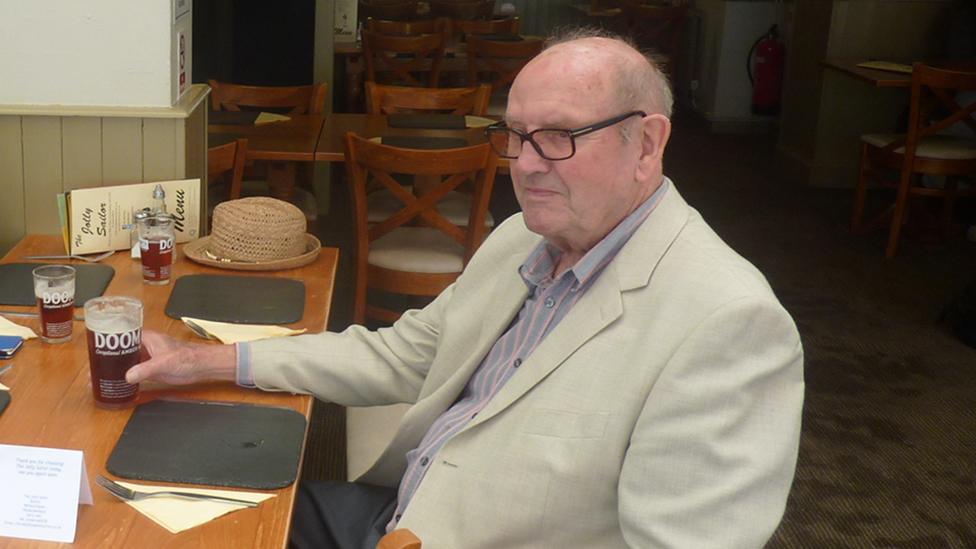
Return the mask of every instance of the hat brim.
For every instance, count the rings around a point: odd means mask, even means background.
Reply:
[[[224,269],[250,271],[267,271],[297,268],[314,262],[320,253],[322,243],[313,235],[305,233],[305,252],[295,257],[265,262],[247,262],[215,259],[207,255],[211,236],[203,237],[186,243],[183,248],[183,254],[188,258],[201,264]]]

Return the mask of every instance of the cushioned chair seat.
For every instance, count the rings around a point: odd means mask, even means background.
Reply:
[[[922,138],[917,149],[917,156],[921,157],[948,160],[976,159],[976,140],[963,138],[947,135],[933,135]],[[904,134],[867,134],[860,137],[863,141],[879,148],[887,145],[898,139],[904,138]],[[900,154],[904,153],[904,146],[896,148],[895,152]]]
[[[372,242],[369,250],[368,263],[374,266],[396,270],[423,273],[455,273],[463,270],[464,247],[444,234],[434,229],[421,227],[401,227]]]
[[[467,194],[451,190],[437,206],[437,211],[455,225],[463,226],[467,224],[471,205],[471,197]],[[368,223],[378,223],[390,217],[403,207],[403,203],[398,200],[387,190],[381,189],[369,194],[367,198],[368,205],[367,216]],[[493,227],[495,223],[490,212],[486,212],[486,226]]]

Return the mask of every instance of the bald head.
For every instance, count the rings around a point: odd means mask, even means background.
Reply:
[[[667,79],[650,59],[622,39],[604,34],[599,31],[585,29],[575,31],[551,40],[546,50],[529,62],[520,74],[530,75],[536,71],[541,71],[551,82],[575,86],[582,97],[596,97],[612,102],[611,110],[616,111],[640,110],[670,117],[673,103],[671,91]],[[595,96],[590,94],[598,91],[606,95]]]

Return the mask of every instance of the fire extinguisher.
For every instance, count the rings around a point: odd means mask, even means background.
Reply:
[[[785,51],[785,47],[778,37],[777,25],[773,25],[767,33],[757,39],[750,49],[746,62],[747,73],[753,88],[751,111],[755,114],[760,115],[775,115],[779,113]],[[753,62],[753,53],[756,57]],[[755,73],[752,72],[755,64]]]

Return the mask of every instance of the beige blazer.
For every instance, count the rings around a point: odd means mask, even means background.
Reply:
[[[594,547],[754,548],[765,544],[781,518],[795,469],[803,394],[802,349],[794,324],[759,272],[722,242],[672,186],[658,206],[581,299],[478,416],[440,451],[398,525],[417,532],[425,548]],[[326,333],[253,343],[252,352],[256,384],[263,389],[305,392],[348,406],[413,402],[390,446],[360,481],[395,487],[404,472],[406,452],[416,447],[431,423],[455,401],[472,373],[522,305],[527,289],[516,270],[540,237],[529,232],[518,214],[496,228],[457,281],[425,309],[409,312],[392,327],[372,333],[355,326],[340,334]]]

